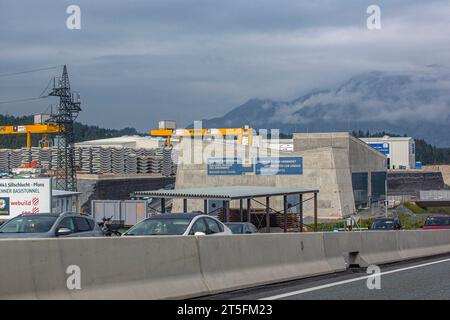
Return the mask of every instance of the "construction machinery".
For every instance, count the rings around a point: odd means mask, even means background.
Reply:
[[[150,131],[150,136],[164,137],[166,140],[166,145],[167,147],[171,146],[171,142],[173,138],[177,138],[180,140],[187,137],[191,138],[196,137],[203,137],[201,138],[210,137],[221,137],[224,139],[231,137],[236,138],[238,144],[247,145],[251,146],[253,143],[253,129],[247,126],[242,128],[216,128],[184,129],[176,129],[174,121],[169,121],[165,120],[159,122],[159,128]]]
[[[31,149],[31,135],[36,134],[42,134],[45,136],[39,146],[43,147],[48,146],[48,139],[45,135],[52,134],[57,134],[63,132],[63,128],[59,125],[53,124],[47,123],[49,124],[39,124],[25,125],[11,126],[13,125],[7,126],[0,126],[0,135],[9,135],[26,134],[27,138],[26,147]]]

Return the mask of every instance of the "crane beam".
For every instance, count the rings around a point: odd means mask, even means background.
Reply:
[[[31,125],[23,125],[11,126],[13,125],[5,126],[0,126],[0,135],[23,134],[27,134],[27,148],[31,148],[31,134],[50,134],[59,133],[63,131],[63,127],[53,124],[33,124]]]

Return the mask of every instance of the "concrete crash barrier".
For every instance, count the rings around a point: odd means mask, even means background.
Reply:
[[[212,293],[295,279],[345,270],[345,260],[335,261],[333,255],[333,262],[329,263],[325,254],[323,233],[307,233],[305,234],[266,234],[207,237],[199,237],[199,247],[201,266],[205,282]]]
[[[447,253],[450,253],[450,230],[445,230],[409,231],[404,230],[400,231],[384,231],[352,232],[324,233],[324,241],[327,258],[330,262],[331,255],[336,256],[336,250],[342,254],[348,266],[353,265],[361,267],[366,267],[372,264],[383,264]],[[332,246],[332,250],[327,249]]]
[[[92,238],[17,240],[0,240],[0,264],[2,272],[0,272],[0,298],[39,299],[161,299],[174,297],[181,298],[209,293],[201,276],[197,240],[193,237],[125,237],[123,238]],[[72,271],[71,266],[79,267],[81,289],[68,288],[67,283]]]
[[[0,299],[152,299],[187,298],[341,271],[354,263],[362,267],[372,264],[380,264],[446,253],[450,252],[450,230],[431,231],[351,232],[325,233],[237,235],[231,236],[173,237],[75,238],[67,239],[40,239],[0,240]],[[79,275],[79,288],[76,287],[77,271]]]
[[[398,247],[399,253],[402,259],[410,259],[442,254],[450,252],[450,231],[446,230],[428,230],[426,231],[404,231],[398,232]]]
[[[398,232],[388,231],[372,231],[370,232],[361,232],[361,250],[357,258],[358,263],[362,268],[372,264],[383,264],[403,260],[399,253],[398,246]]]

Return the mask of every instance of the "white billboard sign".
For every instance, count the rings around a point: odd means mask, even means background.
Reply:
[[[10,219],[24,213],[50,213],[51,211],[52,194],[51,179],[46,177],[45,179],[0,179],[0,219]]]

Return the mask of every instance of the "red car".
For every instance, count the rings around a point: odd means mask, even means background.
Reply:
[[[450,229],[450,217],[449,215],[439,214],[441,215],[436,214],[438,215],[432,215],[427,217],[423,226],[424,231],[425,230],[442,229]]]

